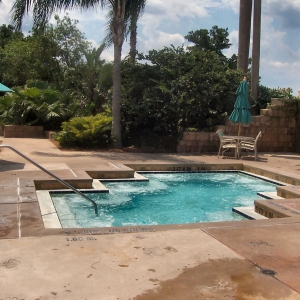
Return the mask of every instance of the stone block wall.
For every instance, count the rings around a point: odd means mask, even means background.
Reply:
[[[260,130],[263,134],[258,143],[258,151],[265,152],[299,152],[299,142],[300,134],[298,128],[299,124],[297,118],[292,110],[286,103],[289,100],[272,99],[271,104],[265,109],[261,109],[259,116],[253,116],[252,123],[246,126],[241,126],[241,130],[240,135],[247,136],[256,137]],[[189,153],[196,152],[200,153],[217,152],[219,147],[219,140],[218,135],[214,132],[185,132],[177,147],[177,152],[182,153]],[[222,129],[226,135],[238,135],[239,125],[228,120],[225,125],[217,126],[215,131],[218,129]]]
[[[180,153],[195,153],[193,152],[200,153],[215,152],[217,148],[218,150],[219,144],[219,139],[218,135],[214,132],[184,132],[182,139],[179,143],[177,147],[177,152]]]
[[[25,126],[9,125],[5,125],[4,130],[4,137],[7,138],[44,138],[44,135],[43,126]]]

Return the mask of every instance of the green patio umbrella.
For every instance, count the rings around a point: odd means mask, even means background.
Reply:
[[[0,92],[12,92],[14,91],[10,89],[4,85],[0,83]]]
[[[247,124],[251,123],[252,119],[252,116],[250,112],[250,107],[248,99],[248,84],[246,80],[246,78],[244,78],[244,79],[240,84],[237,90],[238,95],[234,106],[234,109],[231,114],[229,118],[229,120],[230,120],[235,123],[239,123],[238,137],[240,135],[240,131],[242,123],[243,124]]]

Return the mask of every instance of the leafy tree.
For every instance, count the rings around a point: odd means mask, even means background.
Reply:
[[[0,66],[3,82],[11,86],[24,86],[27,80],[36,79],[53,82],[58,81],[61,79],[60,67],[56,58],[58,51],[57,45],[50,35],[44,35],[37,30],[25,38],[21,37],[10,39],[3,49],[0,49],[1,57]]]
[[[20,32],[15,30],[13,26],[11,25],[2,24],[4,25],[0,26],[0,47],[3,48],[11,39],[18,38],[22,38],[23,36],[24,35]]]
[[[213,26],[209,31],[206,29],[202,29],[194,31],[190,31],[185,37],[188,41],[194,43],[194,47],[203,51],[213,51],[217,53],[218,55],[223,56],[222,50],[230,48],[231,44],[228,38],[229,34],[228,32],[228,28],[224,29],[217,26]]]
[[[67,13],[61,20],[58,15],[53,16],[56,21],[55,27],[51,26],[48,30],[50,30],[56,43],[57,43],[59,50],[58,57],[63,73],[66,73],[70,68],[73,69],[75,68],[83,62],[82,48],[85,52],[89,48],[90,44],[86,39],[83,33],[77,28],[78,20],[70,19]]]
[[[134,65],[127,60],[123,62],[123,79],[122,117],[123,135],[129,143],[159,147],[159,143],[165,143],[161,138],[165,138],[170,146],[176,146],[178,138],[183,131],[193,128],[200,130],[211,130],[215,125],[223,123],[226,116],[231,111],[236,98],[235,90],[239,83],[242,74],[235,70],[231,70],[215,52],[198,50],[185,51],[184,47],[173,47],[149,51],[147,55],[139,54],[137,59],[148,63],[138,63]]]

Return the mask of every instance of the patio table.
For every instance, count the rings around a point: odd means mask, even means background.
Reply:
[[[245,141],[253,141],[256,139],[252,137],[240,136],[235,136],[223,135],[222,138],[227,139],[231,139],[235,140],[237,145],[235,149],[235,159],[239,159],[239,148],[240,142]]]

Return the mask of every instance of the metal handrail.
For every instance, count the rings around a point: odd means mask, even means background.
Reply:
[[[1,144],[0,147],[7,148],[8,148],[20,155],[22,157],[30,162],[37,167],[43,171],[47,174],[54,178],[64,185],[72,190],[76,193],[92,203],[94,207],[95,213],[97,216],[98,214],[98,209],[97,205],[94,200],[91,199],[82,193],[65,181],[61,179],[32,160],[13,147],[9,145],[5,144]]]

